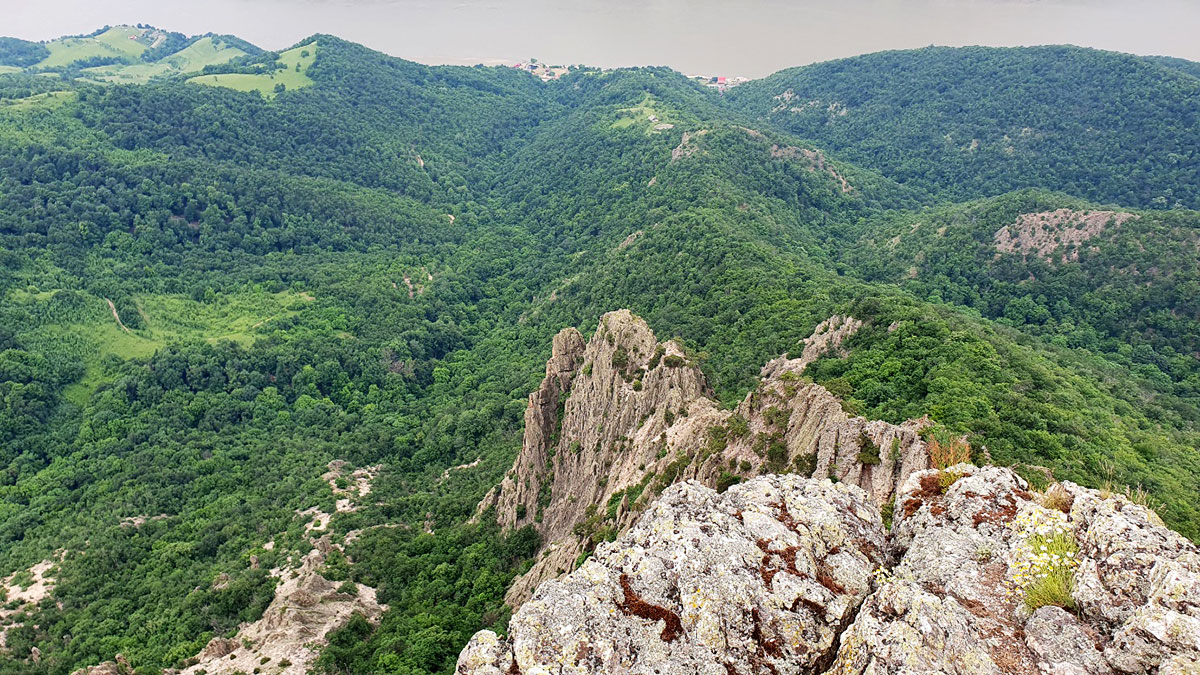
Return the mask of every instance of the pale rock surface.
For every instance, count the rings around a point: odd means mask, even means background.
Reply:
[[[354,594],[337,593],[340,583],[326,580],[319,571],[332,547],[327,536],[316,541],[313,549],[305,555],[299,568],[280,571],[282,579],[275,591],[275,597],[258,621],[243,625],[233,639],[213,638],[197,657],[195,664],[181,671],[184,675],[250,673],[257,668],[284,675],[304,675],[313,664],[328,634],[344,625],[354,613],[359,613],[371,621],[377,621],[386,607],[375,601],[375,589],[359,584]]]
[[[837,636],[871,588],[871,573],[883,562],[884,532],[877,509],[860,488],[799,477],[773,475],[756,478],[720,494],[693,481],[671,486],[624,537],[599,547],[594,556],[573,573],[542,585],[510,622],[510,637],[502,640],[488,630],[478,633],[459,657],[458,672],[463,675],[503,673],[688,673],[821,672],[835,653]]]
[[[914,471],[899,488],[891,536],[877,529],[876,507],[859,487],[793,476],[761,476],[717,494],[691,481],[669,488],[616,543],[603,544],[576,572],[542,584],[514,616],[506,639],[485,630],[475,636],[459,658],[459,675],[559,673],[803,673],[897,675],[913,673],[1055,675],[1194,675],[1200,671],[1200,583],[1195,545],[1165,527],[1153,512],[1122,497],[1061,483],[1070,500],[1050,502],[1063,510],[1048,510],[1011,469],[963,464],[945,470]],[[1013,580],[1030,546],[1024,536],[1042,529],[1074,538],[1079,548],[1074,576],[1074,613],[1053,605],[1028,610]]]
[[[590,341],[571,327],[556,335],[543,384],[530,396],[522,450],[500,486],[481,501],[479,514],[494,506],[496,520],[507,529],[532,524],[547,544],[535,566],[511,586],[505,601],[517,608],[539,583],[569,571],[589,547],[588,534],[577,535],[577,528],[611,527],[617,534],[627,529],[655,496],[675,481],[693,479],[714,488],[726,473],[744,479],[764,472],[797,471],[816,478],[830,477],[862,487],[879,505],[891,500],[904,475],[928,467],[927,451],[918,433],[928,420],[914,420],[898,425],[847,415],[836,397],[801,376],[805,367],[826,353],[842,353],[842,343],[863,325],[855,318],[835,316],[819,325],[795,359],[777,358],[763,368],[760,386],[731,411],[721,409],[709,390],[703,374],[674,341],[659,342],[646,323],[625,309],[604,315]],[[871,465],[859,460],[863,450],[879,459]],[[723,442],[712,442],[714,430],[726,434]]]
[[[900,560],[876,593],[871,595],[844,636],[834,673],[952,672],[957,673],[1045,673],[1049,675],[1097,675],[1111,673],[1195,673],[1200,657],[1200,577],[1196,546],[1164,526],[1154,513],[1118,495],[1105,495],[1067,482],[1060,485],[1073,498],[1068,514],[1049,511],[1034,501],[1024,481],[1007,469],[961,465],[948,470],[963,475],[942,493],[937,470],[910,474],[898,497],[892,549]],[[1014,532],[1024,522],[1050,522],[1061,522],[1079,545],[1073,596],[1079,617],[1056,607],[1043,607],[1030,614],[1011,585],[1017,553]]]
[[[313,546],[294,567],[285,565],[271,570],[271,575],[279,579],[274,598],[258,621],[242,624],[233,638],[214,637],[180,675],[230,675],[259,672],[275,675],[304,675],[313,666],[330,633],[342,627],[356,613],[376,623],[388,607],[377,602],[375,588],[356,583],[353,593],[338,592],[343,584],[325,578],[321,573],[327,558],[335,549],[344,553],[344,546],[334,543],[326,531],[333,515],[314,507],[297,513],[308,520],[304,528]],[[347,472],[348,462],[333,460],[322,479],[329,483],[336,498],[335,511],[341,513],[354,512],[371,491],[371,481],[379,475],[380,467],[366,467]],[[338,487],[338,478],[347,478],[347,488]],[[263,549],[274,549],[273,543]]]
[[[73,672],[72,675],[133,675],[134,671],[128,662],[122,654],[117,654],[114,661],[107,661],[94,666],[90,666],[79,669]]]
[[[961,465],[950,469],[961,477],[942,493],[936,469],[910,474],[899,492],[893,527],[893,552],[900,560],[876,593],[869,597],[843,638],[834,672],[842,674],[915,672],[976,673],[1037,673],[1038,658],[1025,644],[1024,620],[1019,611],[1019,601],[1005,592],[1011,522],[1019,511],[1042,508],[1033,503],[1026,482],[1007,469]]]
[[[1073,615],[1057,606],[1044,606],[1035,611],[1026,625],[1026,644],[1038,659],[1042,672],[1052,675],[1106,675],[1114,672],[1097,647],[1097,635]]]
[[[5,600],[0,605],[0,649],[6,648],[8,631],[20,625],[16,623],[14,617],[38,604],[51,595],[56,582],[54,574],[57,564],[63,560],[66,554],[66,550],[58,550],[53,559],[44,560],[31,566],[28,571],[29,582],[27,586],[17,583],[18,574],[14,573],[0,581],[0,596]]]
[[[1076,578],[1074,597],[1084,617],[1114,630],[1111,644],[1104,651],[1110,663],[1120,671],[1136,673],[1151,672],[1155,669],[1186,668],[1200,660],[1200,550],[1183,536],[1166,528],[1155,513],[1116,494],[1105,499],[1100,493],[1069,483],[1063,484],[1073,497],[1071,516],[1083,556]]]

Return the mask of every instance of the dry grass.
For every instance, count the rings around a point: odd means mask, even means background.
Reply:
[[[1101,472],[1106,476],[1099,491],[1102,499],[1109,499],[1115,496],[1124,496],[1128,501],[1146,508],[1158,519],[1157,510],[1162,506],[1140,483],[1135,486],[1124,485],[1118,488],[1114,480],[1115,470],[1115,465],[1107,460],[1101,463]]]
[[[970,445],[960,438],[954,438],[946,440],[940,440],[935,437],[929,440],[927,447],[931,463],[936,468],[943,470],[955,465],[969,462],[971,458]]]
[[[1045,508],[1059,511],[1069,514],[1074,500],[1073,496],[1059,483],[1055,483],[1048,488],[1038,499],[1038,503]]]

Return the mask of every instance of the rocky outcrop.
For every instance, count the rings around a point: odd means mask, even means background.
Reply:
[[[85,667],[72,672],[72,675],[133,675],[134,671],[126,659],[122,654],[117,654],[114,661],[107,661],[97,665]]]
[[[862,326],[854,318],[834,317],[819,325],[795,358],[779,358],[764,366],[760,385],[733,410],[722,409],[710,394],[703,374],[675,341],[659,342],[647,324],[626,310],[605,314],[589,342],[572,328],[558,334],[541,388],[530,396],[523,448],[498,490],[483,501],[481,510],[494,505],[497,521],[508,528],[533,524],[548,543],[534,567],[512,585],[506,599],[514,608],[526,600],[538,583],[574,569],[577,560],[598,542],[625,531],[654,497],[678,480],[694,479],[710,487],[724,486],[764,472],[790,471],[816,477],[831,477],[863,488],[879,505],[890,501],[905,474],[928,467],[927,451],[919,435],[924,420],[895,425],[848,415],[835,395],[803,378],[804,367],[825,353],[841,351],[843,342]]]
[[[30,567],[26,575],[12,574],[0,581],[0,597],[5,602],[0,608],[0,649],[7,649],[7,636],[9,631],[22,625],[17,619],[26,616],[26,611],[31,609],[50,596],[56,583],[55,577],[57,566],[66,556],[66,550],[58,550],[53,559],[44,560]]]
[[[1116,227],[1138,216],[1127,212],[1103,211],[1079,211],[1063,208],[1052,211],[1022,214],[1015,223],[1001,228],[994,233],[993,239],[996,251],[1029,255],[1036,254],[1051,263],[1060,260],[1078,260],[1080,247],[1089,240],[1101,234],[1109,227]]]
[[[529,673],[895,673],[1099,675],[1121,673],[1176,675],[1200,672],[1200,559],[1195,545],[1163,526],[1153,512],[1122,497],[1062,482],[1051,496],[1032,492],[1028,484],[1008,468],[961,466],[911,473],[900,488],[892,533],[885,533],[867,493],[857,486],[794,476],[762,476],[718,494],[692,481],[669,488],[626,535],[598,547],[594,556],[570,575],[543,584],[513,618],[505,639],[485,630],[475,636],[459,658],[459,675]]]
[[[1024,481],[1007,469],[961,465],[945,472],[929,471],[911,475],[900,493],[892,544],[900,563],[888,573],[845,634],[834,671],[838,673],[929,671],[965,673],[1139,673],[1194,672],[1200,653],[1200,567],[1195,546],[1167,528],[1150,511],[1119,496],[1102,494],[1067,482],[1058,487],[1071,498],[1054,510],[1040,505]],[[1055,573],[1068,580],[1058,599],[1077,614],[1047,604],[1031,612],[1028,590]]]
[[[282,675],[304,675],[313,666],[329,634],[345,625],[355,613],[372,622],[378,621],[387,607],[377,602],[375,589],[364,585],[330,580],[323,575],[327,558],[336,552],[344,555],[344,546],[333,542],[327,529],[333,515],[314,507],[297,514],[308,519],[305,529],[313,548],[299,558],[299,565],[283,565],[270,571],[271,575],[279,579],[274,598],[258,621],[242,624],[233,638],[215,637],[192,659],[180,675],[231,675],[260,672]],[[371,492],[371,482],[379,473],[380,467],[351,468],[347,462],[335,459],[328,466],[329,471],[321,478],[330,485],[336,499],[335,513],[352,513]],[[257,557],[251,555],[251,566],[258,565]],[[272,541],[264,549],[274,549]]]
[[[581,568],[562,579],[545,583],[511,621],[509,638],[501,640],[488,630],[477,634],[459,658],[460,674],[561,672],[566,673],[730,673],[818,671],[832,658],[839,633],[870,589],[872,572],[883,561],[884,531],[877,510],[859,488],[791,476],[760,477],[719,494],[692,481],[671,487],[622,539],[602,545]]]
[[[327,555],[334,549],[326,535],[314,541],[314,548],[304,556],[298,569],[278,570],[281,581],[275,592],[275,597],[260,620],[242,626],[233,639],[214,637],[197,656],[192,665],[182,671],[183,675],[251,673],[257,668],[286,675],[301,675],[307,672],[319,654],[328,634],[344,625],[355,612],[377,622],[385,608],[376,601],[374,588],[352,584],[347,588],[322,576],[321,571]]]
[[[1066,488],[1073,499],[1069,518],[1079,541],[1082,556],[1074,594],[1081,616],[1102,627],[1113,629],[1111,643],[1104,649],[1107,660],[1121,672],[1179,672],[1200,673],[1200,550],[1181,535],[1166,528],[1154,512],[1118,496],[1108,496],[1067,483]]]

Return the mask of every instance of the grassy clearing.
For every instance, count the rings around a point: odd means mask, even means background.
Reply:
[[[277,60],[286,66],[282,69],[269,74],[249,74],[241,73],[197,76],[186,80],[191,83],[203,85],[224,87],[240,91],[256,91],[269,98],[275,97],[275,88],[281,84],[288,90],[303,88],[313,84],[307,73],[308,69],[316,59],[318,44],[313,42],[280,53]]]
[[[144,63],[125,65],[103,66],[85,69],[84,73],[90,78],[110,83],[131,84],[141,84],[158,77],[201,71],[205,66],[222,64],[247,53],[242,50],[231,46],[218,39],[205,37],[183,49],[155,63]]]
[[[82,379],[66,388],[67,399],[82,405],[105,377],[103,363],[108,356],[122,359],[147,358],[169,343],[202,339],[211,343],[229,340],[248,346],[271,319],[294,315],[315,298],[305,293],[247,291],[221,297],[211,302],[198,302],[185,296],[167,295],[146,295],[133,298],[145,326],[129,332],[118,326],[103,298],[91,298],[88,311],[74,322],[37,326],[22,336],[22,342],[51,357],[78,359],[86,365],[86,373]],[[8,301],[25,305],[50,301],[56,290],[35,292],[17,291],[9,295]]]
[[[80,60],[96,57],[110,57],[131,60],[139,58],[148,46],[139,40],[145,30],[125,26],[117,26],[95,37],[87,38],[63,38],[49,42],[46,46],[50,51],[50,56],[38,63],[36,67],[52,67],[65,66]]]
[[[39,108],[41,109],[58,107],[76,98],[76,91],[54,91],[35,95],[26,98],[0,101],[0,107],[12,110],[23,110]]]
[[[0,74],[4,74],[20,72],[22,69],[18,67],[14,66],[0,65]]]
[[[658,133],[665,130],[654,129],[659,125],[674,125],[680,122],[672,117],[670,112],[657,106],[657,101],[647,93],[637,106],[617,110],[618,118],[611,124],[611,128],[622,129],[638,126],[643,128],[647,134]]]

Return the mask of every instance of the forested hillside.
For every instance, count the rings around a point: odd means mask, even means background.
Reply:
[[[336,538],[358,530],[327,578],[374,587],[389,609],[378,626],[357,618],[336,634],[318,662],[326,672],[447,673],[472,632],[507,623],[503,592],[537,549],[536,533],[467,522],[483,494],[500,480],[520,446],[526,398],[541,379],[552,336],[567,325],[591,330],[603,312],[625,307],[646,318],[659,336],[679,338],[727,405],[754,388],[761,364],[793,349],[834,312],[867,321],[842,358],[830,354],[808,372],[858,414],[895,422],[922,415],[1036,479],[1039,465],[1088,486],[1142,486],[1169,525],[1200,538],[1200,404],[1196,248],[1200,225],[1196,147],[1197,81],[1173,68],[1124,56],[1069,49],[930,51],[877,55],[778,74],[721,96],[668,69],[579,70],[548,84],[510,68],[431,67],[392,58],[325,34],[298,41],[288,56],[249,49],[235,60],[138,84],[98,84],[75,69],[0,76],[0,577],[52,560],[53,592],[31,608],[8,607],[0,673],[65,673],[123,655],[140,673],[185,666],[209,641],[261,616],[278,581],[268,570],[295,561],[311,547],[303,511],[319,506]],[[325,473],[332,459],[378,468],[368,502],[340,512]],[[0,41],[0,59],[26,69],[41,45]],[[985,88],[990,68],[1005,68],[1045,88]],[[770,111],[783,86],[799,101],[823,100],[821,113]],[[1060,210],[1134,215],[1038,220]],[[1069,98],[1095,117],[1049,114]],[[1035,129],[1008,152],[1004,134]],[[955,147],[927,144],[950,133]]]
[[[782,71],[730,91],[730,104],[751,117],[793,133],[852,161],[941,199],[970,199],[1028,187],[1050,188],[1097,201],[1140,207],[1200,207],[1198,180],[1200,127],[1195,102],[1200,91],[1194,63],[1180,60],[1146,59],[1124,54],[1064,46],[1025,48],[938,48],[877,53]]]

